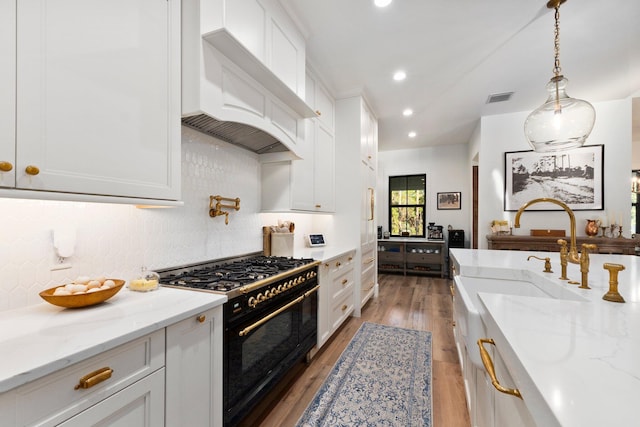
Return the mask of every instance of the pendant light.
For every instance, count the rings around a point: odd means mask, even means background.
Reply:
[[[548,0],[547,7],[555,10],[554,52],[555,58],[553,71],[554,75],[547,85],[548,97],[545,103],[530,114],[525,121],[524,128],[526,138],[536,152],[544,152],[568,150],[582,146],[591,132],[595,121],[595,111],[592,105],[586,101],[569,97],[565,90],[568,81],[561,73],[559,54],[559,7],[567,0]]]

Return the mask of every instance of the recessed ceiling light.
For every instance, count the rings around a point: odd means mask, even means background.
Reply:
[[[408,137],[411,138],[415,138],[417,134],[415,133],[417,132],[412,131],[408,133]]]
[[[405,79],[406,78],[406,74],[404,71],[400,70],[394,73],[393,78],[396,81],[401,81]]]
[[[413,110],[409,108],[408,108],[404,110],[402,114],[405,116],[411,116],[413,114]]]
[[[393,0],[374,0],[374,4],[378,7],[380,7],[380,8],[388,6],[392,1]]]

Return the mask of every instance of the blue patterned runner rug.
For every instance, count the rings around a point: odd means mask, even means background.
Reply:
[[[325,381],[297,423],[297,427],[379,426],[402,427],[432,426],[431,379],[431,333],[364,322],[340,357]]]

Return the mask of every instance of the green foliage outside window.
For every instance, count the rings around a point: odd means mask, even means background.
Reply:
[[[425,199],[426,191],[426,175],[412,175],[389,177],[389,228],[391,236],[398,236],[407,235],[417,237],[425,237],[424,215],[426,210],[426,203]]]

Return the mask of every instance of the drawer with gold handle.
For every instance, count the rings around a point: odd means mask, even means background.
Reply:
[[[82,389],[87,389],[108,379],[111,378],[113,371],[110,367],[104,367],[88,374],[79,379],[78,384],[74,388],[75,390]]]
[[[480,338],[477,343],[479,347],[480,355],[484,366],[491,380],[493,386],[499,391],[503,393],[517,397],[522,399],[522,395],[518,389],[513,389],[507,388],[501,385],[498,380],[496,374],[494,365],[490,355],[486,348],[485,349],[484,344],[490,344],[495,346],[494,340],[490,338]]]

